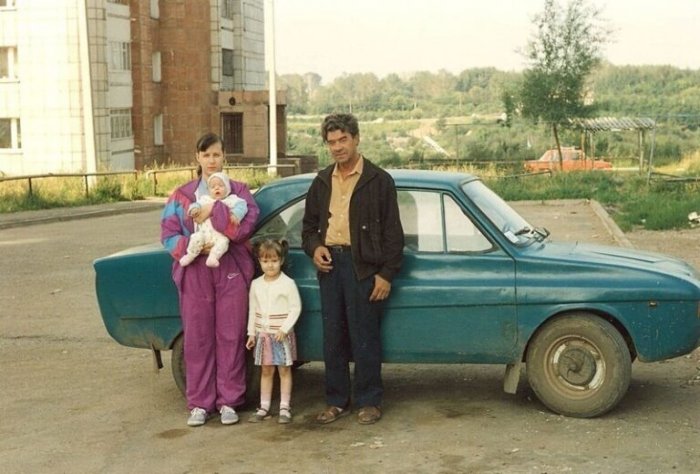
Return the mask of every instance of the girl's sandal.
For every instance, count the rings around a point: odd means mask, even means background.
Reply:
[[[270,418],[269,410],[261,408],[257,408],[256,412],[252,415],[251,416],[248,421],[252,423],[258,423]]]
[[[291,408],[281,408],[279,412],[278,423],[281,424],[286,424],[291,423],[292,419]]]

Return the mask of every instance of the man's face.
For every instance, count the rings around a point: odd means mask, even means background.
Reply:
[[[354,137],[348,132],[337,130],[335,131],[327,132],[327,139],[326,143],[333,159],[336,163],[341,164],[354,161],[358,156],[359,135]]]
[[[209,180],[209,192],[211,197],[217,200],[223,199],[226,195],[226,189],[224,184],[222,180],[218,178],[213,178]]]

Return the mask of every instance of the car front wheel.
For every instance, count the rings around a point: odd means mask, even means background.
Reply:
[[[186,393],[186,375],[184,355],[184,335],[181,333],[175,340],[172,346],[171,359],[171,364],[172,374],[177,387],[184,396]],[[260,383],[260,374],[258,369],[254,364],[252,351],[246,351],[246,405],[256,406],[258,402]]]
[[[602,415],[617,405],[627,391],[631,376],[631,358],[629,350],[619,331],[610,323],[592,314],[579,313],[558,318],[547,323],[536,333],[529,345],[526,356],[526,368],[529,384],[543,404],[553,411],[566,416],[586,418]]]

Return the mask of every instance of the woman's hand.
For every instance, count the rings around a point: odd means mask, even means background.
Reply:
[[[277,342],[282,342],[287,336],[288,335],[281,330],[278,330],[274,337]]]
[[[201,206],[200,212],[194,217],[194,221],[198,224],[202,224],[206,219],[210,217],[213,209],[214,204],[213,202],[208,204]]]

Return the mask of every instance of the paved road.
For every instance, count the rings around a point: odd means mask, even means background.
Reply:
[[[695,472],[700,456],[697,439],[700,432],[700,362],[689,356],[659,364],[635,364],[630,392],[613,414],[591,421],[559,417],[545,410],[522,381],[518,395],[510,396],[501,391],[502,366],[386,366],[386,418],[376,425],[362,428],[351,417],[321,428],[310,421],[322,404],[322,366],[313,363],[297,371],[294,394],[295,422],[285,428],[272,423],[223,427],[215,419],[202,428],[187,429],[185,405],[166,368],[156,375],[148,352],[119,346],[107,334],[101,322],[94,295],[93,259],[128,247],[157,241],[159,209],[127,214],[123,209],[99,217],[6,227],[0,230],[0,381],[0,462],[5,473],[102,472],[106,473],[157,472],[365,472],[527,472]],[[517,207],[534,223],[550,228],[556,240],[583,240],[614,244],[615,240],[587,202],[518,203]]]

